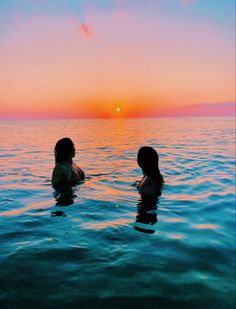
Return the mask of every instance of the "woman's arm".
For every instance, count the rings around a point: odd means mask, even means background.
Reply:
[[[85,174],[83,170],[75,163],[73,161],[72,167],[75,173],[79,176],[79,180],[82,181],[85,179]]]
[[[80,168],[78,166],[78,172],[81,179],[82,180],[86,179],[85,178],[85,174],[84,171]]]

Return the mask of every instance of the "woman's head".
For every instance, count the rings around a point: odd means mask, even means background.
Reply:
[[[155,149],[151,147],[147,146],[144,146],[139,149],[137,157],[137,162],[138,164],[142,169],[144,173],[154,180],[158,180],[160,176],[159,165],[158,166],[159,160],[159,158],[157,153]]]
[[[75,156],[75,150],[74,145],[71,139],[69,138],[63,138],[59,140],[58,140],[55,146],[54,151],[55,157],[55,161],[56,163],[63,162]]]

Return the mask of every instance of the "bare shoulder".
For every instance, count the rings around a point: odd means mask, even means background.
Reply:
[[[71,172],[69,168],[65,165],[61,164],[57,164],[54,168],[53,170],[52,177],[52,183],[54,183],[67,182],[71,180]]]
[[[156,182],[154,181],[150,178],[146,176],[141,182],[139,186],[138,185],[138,190],[141,194],[150,195],[155,195],[160,189],[160,185]]]

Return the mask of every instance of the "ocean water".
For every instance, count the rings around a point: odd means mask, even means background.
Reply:
[[[235,136],[234,118],[170,118],[86,120],[20,121],[0,121],[0,309],[37,308],[167,308],[202,308],[217,309],[234,308],[235,303]],[[86,172],[86,181],[65,191],[56,191],[51,187],[50,178],[54,163],[53,149],[57,140],[66,136],[71,137],[77,147],[75,162]],[[160,168],[165,180],[161,196],[155,201],[143,201],[132,184],[143,175],[136,162],[137,151],[142,144],[155,147],[160,157]]]

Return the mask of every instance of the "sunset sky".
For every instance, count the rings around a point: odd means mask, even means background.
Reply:
[[[153,116],[195,115],[227,115],[233,113],[233,104],[235,100],[235,32],[234,28],[235,18],[235,0],[49,0],[0,0],[0,118],[59,118],[78,117]]]

